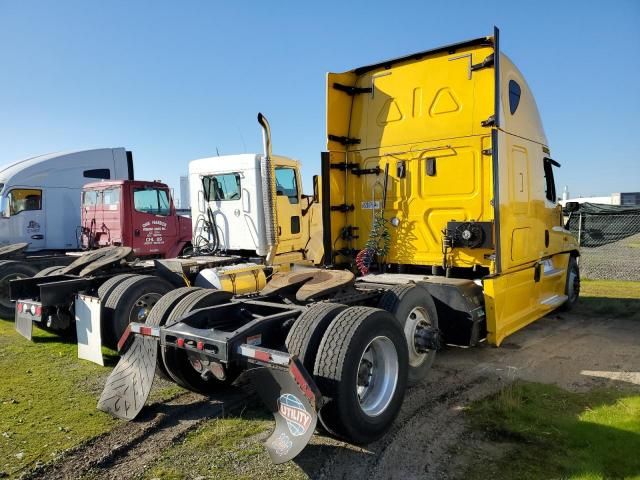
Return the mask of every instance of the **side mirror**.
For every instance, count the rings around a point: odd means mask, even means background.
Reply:
[[[316,203],[320,202],[319,201],[319,176],[314,174],[313,179],[313,201]]]
[[[565,212],[570,213],[577,212],[580,208],[580,203],[578,202],[566,202],[566,203],[564,207]]]

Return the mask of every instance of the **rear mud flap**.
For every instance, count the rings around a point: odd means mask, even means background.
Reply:
[[[98,403],[97,408],[118,418],[132,421],[142,409],[148,397],[154,380],[158,349],[158,340],[152,337],[136,336],[130,346],[108,378]]]
[[[78,358],[90,361],[99,365],[104,366],[104,362],[102,353],[101,332],[101,312],[100,301],[98,298],[84,295],[77,295],[75,301],[75,321],[77,337],[78,351]]]
[[[16,310],[15,317],[15,328],[18,333],[28,340],[32,340],[33,323],[32,319],[21,315]]]
[[[260,367],[251,370],[247,373],[256,390],[267,407],[275,417],[276,427],[272,434],[266,441],[265,446],[272,460],[276,464],[283,463],[294,458],[305,448],[314,432],[317,421],[317,412],[303,391],[288,370]]]

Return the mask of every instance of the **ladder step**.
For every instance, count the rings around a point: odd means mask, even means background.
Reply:
[[[566,301],[568,297],[565,295],[551,295],[541,300],[540,303],[544,305],[552,307],[556,307],[561,305]]]
[[[564,272],[566,270],[562,269],[550,269],[548,270],[544,270],[544,276],[545,278],[549,278],[561,276]]]

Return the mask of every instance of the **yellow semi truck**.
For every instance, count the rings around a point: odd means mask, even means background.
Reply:
[[[500,51],[498,29],[491,35],[327,76],[327,152],[322,153],[322,211],[325,268],[274,274],[260,294],[221,300],[216,306],[190,310],[185,299],[174,308],[153,309],[150,315],[167,317],[164,328],[133,322],[120,343],[129,347],[108,381],[97,407],[125,419],[135,418],[148,396],[156,364],[179,384],[203,393],[214,392],[241,372],[249,378],[276,420],[276,428],[265,444],[274,463],[291,459],[305,447],[319,420],[327,432],[355,443],[368,443],[381,437],[389,429],[401,407],[407,385],[423,380],[443,343],[472,346],[483,340],[499,346],[505,337],[557,307],[572,307],[579,294],[578,248],[575,238],[564,228],[553,181],[553,168],[559,166],[550,153],[532,93],[517,67]],[[272,212],[278,194],[273,184],[263,185],[264,206]],[[278,245],[277,221],[268,227],[268,240]],[[263,163],[268,168],[270,153],[265,148]]]

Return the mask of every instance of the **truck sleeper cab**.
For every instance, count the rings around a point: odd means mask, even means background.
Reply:
[[[406,386],[423,381],[441,344],[474,345],[483,340],[499,346],[504,338],[558,306],[572,307],[579,293],[578,248],[574,237],[563,227],[560,209],[556,204],[553,168],[559,165],[550,155],[533,96],[520,72],[500,50],[498,29],[492,35],[327,76],[327,152],[322,154],[322,203],[324,254],[327,268],[275,274],[258,296],[221,300],[206,308],[188,308],[199,291],[173,295],[174,307],[154,308],[151,316],[166,319],[150,325],[132,323],[121,340],[124,356],[108,380],[97,407],[127,420],[136,416],[148,394],[154,377],[148,366],[144,382],[131,383],[131,372],[155,363],[177,383],[193,391],[212,392],[239,371],[249,377],[275,419],[276,428],[265,444],[273,462],[280,463],[295,457],[306,445],[318,421],[328,433],[356,443],[368,443],[381,437],[389,429],[401,407]]]
[[[27,278],[46,268],[68,265],[74,259],[65,253],[79,250],[78,229],[80,222],[80,195],[83,185],[92,179],[131,179],[133,175],[133,164],[132,153],[122,148],[103,148],[89,150],[55,153],[37,156],[0,167],[0,318],[13,318],[14,306],[9,297],[9,281],[18,278]]]

